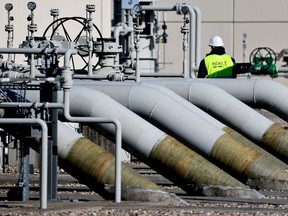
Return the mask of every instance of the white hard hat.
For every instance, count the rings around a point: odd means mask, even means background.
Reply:
[[[218,47],[224,46],[224,44],[222,38],[216,35],[217,36],[214,36],[210,39],[209,44],[209,46]]]

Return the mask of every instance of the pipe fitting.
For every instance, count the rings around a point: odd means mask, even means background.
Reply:
[[[190,9],[189,11],[189,7],[187,3],[180,2],[182,3],[177,3],[176,6],[176,13],[180,15],[182,14],[186,14],[189,13]]]

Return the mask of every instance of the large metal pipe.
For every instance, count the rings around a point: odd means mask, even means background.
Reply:
[[[236,98],[229,94],[225,91],[218,87],[201,82],[183,82],[179,81],[163,82],[159,81],[158,84],[163,85],[168,88],[172,90],[200,108],[216,117],[228,125],[231,125],[239,131],[250,131],[250,136],[253,140],[257,140],[261,139],[263,135],[263,131],[265,131],[272,126],[273,122],[260,114]]]
[[[67,172],[97,192],[105,198],[112,199],[111,194],[105,189],[105,185],[114,185],[115,181],[115,157],[110,153],[106,152],[100,147],[88,139],[77,133],[67,126],[60,122],[59,121],[58,136],[58,153],[60,164]],[[122,185],[125,186],[134,187],[157,190],[161,190],[162,189],[150,180],[144,177],[123,163],[121,167],[122,177]],[[124,197],[122,198],[126,200],[130,198]]]
[[[266,158],[266,159],[271,161],[278,166],[282,168],[287,169],[288,165],[277,158],[273,155],[266,151],[262,148],[233,129],[229,127],[205,112],[196,106],[191,106],[190,103],[192,93],[189,91],[195,91],[195,89],[191,88],[191,84],[189,82],[173,81],[156,81],[155,83],[168,88],[182,97],[187,100],[178,100],[177,101],[178,97],[174,97],[174,99],[182,105],[196,114],[200,117],[216,127],[226,132],[235,139],[242,143],[243,144],[254,149]],[[202,97],[200,92],[199,97]],[[161,90],[161,87],[159,87],[159,90]],[[168,92],[166,91],[166,93],[170,93]],[[173,96],[172,93],[171,96]]]
[[[288,106],[286,99],[288,95],[287,87],[279,83],[270,80],[258,79],[253,80],[253,79],[238,80],[230,79],[219,79],[215,80],[211,79],[191,79],[187,81],[191,83],[191,90],[194,94],[190,94],[191,100],[194,96],[193,103],[201,104],[202,108],[212,113],[219,118],[223,119],[227,124],[232,126],[245,135],[270,151],[279,157],[285,162],[288,163],[288,131],[256,112],[244,106],[239,100],[240,100],[248,104],[253,104],[253,107],[257,106],[268,110],[283,118],[284,120],[288,120],[287,110]],[[199,98],[196,92],[203,95]],[[220,88],[213,87],[212,85],[218,86]],[[203,97],[204,98],[206,98],[205,106]],[[227,94],[228,91],[231,95]],[[225,97],[225,102],[223,99]]]
[[[133,111],[146,118],[173,136],[180,140],[190,148],[194,149],[220,164],[228,170],[236,175],[240,175],[242,179],[263,177],[273,179],[287,179],[288,175],[281,169],[277,169],[263,158],[257,151],[242,144],[234,139],[223,131],[211,125],[177,102],[174,97],[178,97],[183,100],[185,100],[176,94],[171,98],[171,92],[167,89],[170,93],[165,94],[164,90],[159,91],[159,86],[146,83],[97,83],[97,85],[92,85],[88,87],[101,91],[110,96]],[[86,82],[84,86],[88,86]]]
[[[173,81],[164,81],[154,80],[153,83],[157,83],[159,85],[166,87],[179,95],[185,99],[185,101],[181,100],[177,100],[177,97],[174,99],[190,110],[216,127],[226,132],[235,139],[239,141],[243,144],[254,149],[269,160],[281,167],[287,170],[288,165],[253,142],[238,132],[224,124],[210,115],[209,115],[201,109],[196,106],[191,106],[190,103],[193,102],[192,96],[197,95],[199,101],[203,101],[202,88],[200,88],[198,92],[197,84],[193,89],[191,82]],[[215,87],[210,88],[207,84],[203,83],[204,87],[205,91],[212,91],[213,93]],[[200,104],[199,107],[203,107]],[[161,90],[161,88],[158,89]]]
[[[162,189],[156,185],[156,184],[140,175],[132,169],[123,164],[122,168],[117,163],[112,154],[106,152],[94,143],[84,137],[62,123],[60,121],[57,128],[58,130],[57,147],[60,163],[60,167],[64,168],[67,172],[75,177],[97,192],[105,198],[112,199],[112,194],[109,189],[104,185],[115,183],[116,191],[115,192],[115,201],[120,202],[121,198],[117,197],[121,195],[121,192],[117,191],[117,186],[121,186],[121,180],[117,182],[117,173],[117,169],[122,169],[122,176],[125,187],[124,189],[131,187],[154,190],[156,192]],[[41,165],[41,194],[40,205],[44,210],[47,206],[47,157],[47,149],[48,129],[45,122],[40,119],[5,118],[0,118],[0,123],[3,128],[13,134],[14,130],[6,126],[12,124],[27,124],[32,125],[39,124],[42,128],[42,135],[41,142],[43,147],[41,149],[41,156],[42,160]],[[121,127],[119,131],[119,123],[111,118],[111,122],[116,124],[116,145],[116,158],[119,153],[120,148],[118,139],[121,139]],[[11,107],[40,108],[42,103],[19,103],[18,106],[16,102],[11,105],[4,108]],[[23,139],[24,143],[26,141],[38,152],[40,147],[39,145],[40,141],[37,137],[34,141],[30,139],[27,140]],[[87,121],[87,117],[70,117],[69,114],[69,108],[68,110],[65,103],[64,104],[66,115],[70,120]],[[98,118],[89,118],[90,122],[96,122],[105,123],[108,119]],[[175,199],[162,191],[159,191],[159,196],[165,196],[165,199],[169,199],[174,202]],[[126,200],[144,200],[143,198],[137,197],[127,197],[127,193],[122,197]],[[49,108],[64,108],[57,103],[57,106],[52,104],[47,104]],[[105,166],[105,170],[98,171]],[[69,100],[64,101],[69,104]],[[115,174],[113,176],[113,169]],[[118,171],[119,175],[121,171]]]
[[[253,107],[257,107],[266,109],[277,115],[286,121],[288,121],[288,104],[286,100],[288,96],[288,90],[287,86],[275,81],[264,79],[231,79],[226,80],[220,79],[216,82],[215,80],[205,80],[199,79],[199,80],[208,84],[214,85],[224,90],[230,94],[243,102],[247,104],[253,105]]]
[[[181,187],[186,190],[188,184],[226,185],[243,187],[243,184],[217,167],[195,152],[191,150],[173,138],[152,125],[118,103],[111,98],[98,91],[83,87],[75,87],[73,86],[71,90],[70,107],[71,115],[84,116],[91,116],[95,117],[100,116],[108,118],[114,118],[120,121],[123,131],[123,147],[132,154],[172,181],[176,183]],[[111,134],[113,134],[113,127],[106,125],[101,125],[93,123],[89,126],[96,128],[100,127]]]

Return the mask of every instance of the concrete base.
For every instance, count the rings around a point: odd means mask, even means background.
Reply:
[[[154,190],[136,187],[121,186],[121,199],[127,201],[133,201],[154,202],[159,202],[163,203],[180,204],[184,205],[188,204],[188,203],[179,197],[174,194],[159,190]],[[107,185],[106,184],[105,189],[111,193],[114,193],[115,189],[115,187],[111,185]]]
[[[261,199],[265,197],[264,195],[254,189],[239,187],[224,186],[204,185],[187,185],[187,189],[186,192],[194,196],[194,195],[198,196],[217,197],[229,197],[238,198]]]
[[[255,188],[257,190],[261,189],[272,190],[288,190],[288,181],[283,180],[279,180],[263,179],[248,179],[247,183],[246,184],[253,188]]]

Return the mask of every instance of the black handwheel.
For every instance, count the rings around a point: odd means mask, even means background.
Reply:
[[[80,17],[64,17],[56,20],[51,23],[46,29],[43,34],[43,38],[47,36],[49,30],[52,29],[50,34],[49,39],[54,40],[58,35],[62,35],[64,39],[68,42],[73,42],[77,45],[76,49],[78,50],[78,58],[80,57],[82,65],[84,61],[84,64],[80,70],[84,71],[88,66],[88,60],[89,52],[87,44],[85,44],[86,32],[88,29],[88,23],[86,18]],[[97,32],[102,43],[102,52],[104,48],[104,44],[102,35],[100,31],[93,22],[93,27]],[[73,69],[77,71],[80,69],[75,69],[75,62],[78,61],[76,56],[72,56]],[[92,63],[93,70],[95,70],[99,63],[101,59],[100,59],[102,55],[99,55],[98,61],[94,64]],[[93,57],[96,57],[95,53],[93,48],[91,61],[93,61]],[[79,28],[79,32],[74,33],[76,28]],[[94,45],[94,40],[93,43]]]

